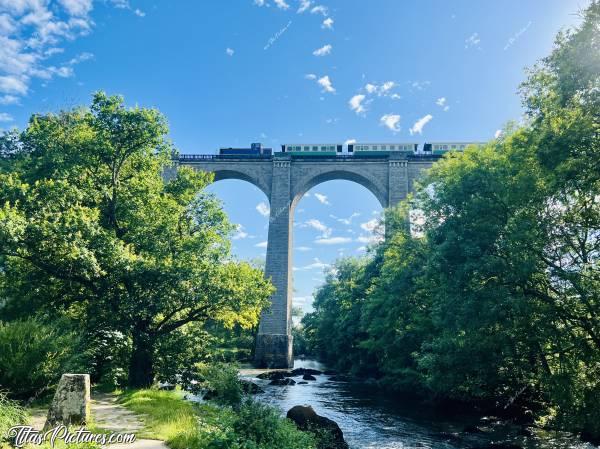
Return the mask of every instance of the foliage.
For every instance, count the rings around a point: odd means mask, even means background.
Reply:
[[[228,327],[238,324],[246,328],[254,326],[273,289],[260,270],[230,259],[228,237],[232,229],[218,201],[202,189],[212,180],[209,174],[183,167],[175,173],[170,161],[172,149],[166,138],[166,119],[155,109],[125,108],[122,98],[101,93],[94,95],[91,107],[32,117],[27,128],[19,136],[5,135],[1,144],[4,170],[0,170],[0,291],[6,309],[17,316],[32,310],[52,311],[78,319],[87,327],[84,333],[100,328],[125,335],[132,342],[128,371],[128,385],[146,386],[152,383],[156,369],[156,349],[160,341],[187,324],[215,320]]]
[[[279,416],[278,412],[273,408],[250,401],[244,401],[237,411],[228,407],[220,407],[210,404],[194,404],[184,401],[180,392],[173,391],[139,390],[127,392],[122,398],[123,404],[133,411],[144,415],[148,433],[142,436],[164,440],[173,449],[310,449],[314,447],[312,437],[296,429],[291,422]]]
[[[12,321],[7,323],[0,322],[0,388],[7,390],[11,396],[19,398],[27,398],[41,394],[57,383],[63,373],[78,365],[75,357],[78,340],[74,334],[65,330],[64,322],[55,323],[51,325],[43,323],[37,319]]]
[[[198,365],[198,373],[202,381],[199,386],[209,392],[211,400],[222,405],[227,405],[236,408],[241,404],[243,396],[242,386],[238,377],[238,368],[236,365],[220,363],[205,365]]]
[[[10,428],[16,425],[25,424],[27,421],[28,416],[24,409],[15,402],[9,399],[4,392],[0,392],[0,447],[2,447],[4,442],[6,442],[6,437]]]
[[[325,360],[341,369],[373,374],[389,389],[492,405],[500,412],[532,412],[542,423],[581,431],[593,438],[600,438],[600,230],[600,126],[600,3],[595,0],[585,12],[580,27],[559,35],[553,53],[532,70],[521,90],[529,118],[524,126],[509,125],[502,136],[482,147],[449,154],[434,165],[413,198],[388,213],[388,239],[375,248],[371,260],[341,260],[316,294],[315,312],[303,318],[308,343]],[[402,225],[402,216],[422,217],[409,227]]]

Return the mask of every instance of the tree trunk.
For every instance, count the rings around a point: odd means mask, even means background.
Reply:
[[[154,379],[153,359],[154,341],[154,337],[145,332],[135,329],[133,335],[133,345],[129,368],[128,379],[128,386],[134,388],[146,388],[152,386]]]

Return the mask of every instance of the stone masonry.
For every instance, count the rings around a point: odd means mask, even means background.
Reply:
[[[270,212],[265,273],[277,289],[271,299],[271,307],[262,314],[256,343],[255,364],[262,368],[291,368],[293,363],[291,327],[292,277],[292,240],[293,218],[295,205],[308,190],[323,182],[340,179],[352,181],[362,185],[372,192],[384,208],[397,204],[413,190],[415,181],[425,169],[430,168],[436,157],[407,158],[399,155],[377,158],[292,158],[287,154],[261,159],[204,157],[180,159],[177,164],[190,166],[197,170],[213,172],[216,181],[224,179],[240,179],[251,183],[265,193],[270,203]],[[174,175],[174,170],[165,174],[167,178]]]

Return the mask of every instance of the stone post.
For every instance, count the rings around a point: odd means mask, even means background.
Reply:
[[[90,378],[88,374],[63,374],[60,380],[48,413],[46,422],[44,428],[46,430],[60,424],[68,426],[73,425],[86,425],[90,420]]]
[[[270,213],[265,273],[266,277],[270,278],[276,290],[271,299],[271,306],[262,313],[256,342],[255,355],[255,365],[262,368],[289,368],[293,367],[291,320],[291,252],[292,239],[291,234],[292,225],[291,208],[291,192],[290,159],[276,158],[273,162],[273,171],[270,204]]]

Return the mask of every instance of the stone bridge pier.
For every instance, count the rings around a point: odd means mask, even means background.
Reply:
[[[200,155],[187,155],[179,157],[178,166],[190,166],[198,170],[214,172],[216,181],[223,179],[240,179],[252,183],[265,193],[270,203],[270,211],[265,276],[271,280],[276,289],[271,298],[271,306],[261,315],[255,350],[255,365],[262,368],[293,368],[292,334],[292,239],[294,206],[309,189],[323,182],[340,179],[352,181],[362,185],[372,192],[384,208],[397,204],[413,189],[414,182],[423,170],[430,167],[435,159],[431,157],[388,157],[359,159],[351,157],[313,158],[291,158],[286,154],[270,157],[252,159],[244,158],[234,159]]]

